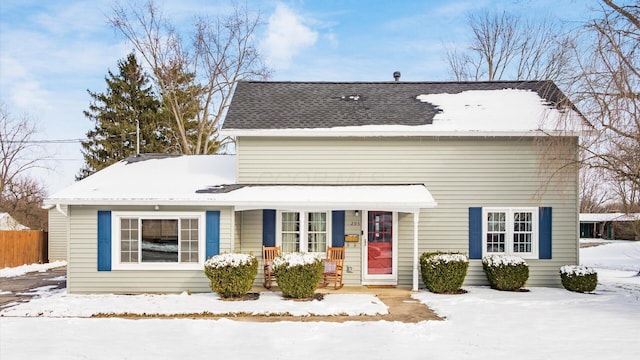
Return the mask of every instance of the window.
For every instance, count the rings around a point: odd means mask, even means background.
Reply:
[[[325,252],[329,243],[330,225],[330,217],[328,212],[296,212],[278,211],[276,234],[277,232],[277,243],[281,245],[283,252]]]
[[[114,234],[119,234],[119,238],[112,242],[113,249],[112,253],[114,265],[123,269],[132,268],[171,268],[198,267],[204,260],[204,222],[202,213],[145,213],[115,213]]]
[[[516,255],[525,258],[537,258],[538,236],[538,208],[483,208],[483,255],[496,254]]]

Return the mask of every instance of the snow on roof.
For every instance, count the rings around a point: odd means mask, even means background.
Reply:
[[[104,169],[53,194],[45,200],[45,204],[52,204],[95,203],[100,201],[137,200],[151,203],[155,201],[195,201],[205,199],[206,195],[196,194],[196,190],[213,186],[235,183],[236,165],[235,155],[191,155],[189,156],[176,156],[143,158],[138,161],[121,161]]]
[[[284,136],[352,136],[356,135],[385,136],[442,136],[446,135],[459,136],[473,136],[485,134],[511,136],[533,136],[548,133],[556,133],[574,135],[587,131],[583,124],[583,118],[578,112],[568,107],[560,109],[541,97],[539,93],[529,89],[506,88],[490,90],[470,90],[454,93],[421,94],[416,96],[416,100],[433,105],[439,111],[434,117],[432,122],[419,125],[380,124],[376,125],[338,126],[327,128],[287,128],[265,129],[230,129],[222,131],[227,135],[240,136],[267,136],[271,135]]]
[[[5,212],[0,212],[0,230],[29,230],[29,227],[26,226],[21,224],[10,215],[9,213]]]
[[[633,213],[629,214],[621,213],[579,213],[579,222],[597,222],[620,221],[640,221],[640,213]]]
[[[425,185],[267,185],[265,186],[247,186],[233,191],[228,194],[228,199],[236,205],[236,210],[262,209],[266,208],[280,210],[302,210],[306,209],[329,210],[335,209],[356,210],[372,210],[381,209],[408,212],[413,212],[423,208],[434,208],[437,204]]]
[[[469,90],[454,94],[443,93],[439,94],[419,95],[416,99],[435,105],[441,112],[435,115],[431,129],[432,131],[525,131],[546,130],[551,131],[566,130],[567,120],[581,121],[580,116],[573,110],[560,111],[541,98],[538,93],[530,90],[512,89],[502,89],[500,90]]]
[[[45,200],[45,204],[55,205],[60,204],[82,205],[91,204],[191,205],[204,203],[222,206],[235,206],[238,210],[261,209],[266,208],[287,210],[308,209],[352,209],[371,210],[381,208],[391,210],[413,212],[423,208],[436,207],[436,202],[423,184],[410,185],[236,185],[236,166],[235,155],[185,155],[183,156],[155,157],[124,160],[108,167],[54,194]]]

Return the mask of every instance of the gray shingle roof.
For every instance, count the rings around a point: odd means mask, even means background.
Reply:
[[[244,81],[238,83],[229,109],[223,125],[223,129],[280,129],[329,128],[347,126],[376,125],[418,125],[431,124],[438,110],[434,105],[415,99],[420,94],[458,93],[470,90],[528,89],[536,92],[554,106],[559,106],[560,101],[565,101],[565,97],[552,81],[444,82],[264,82]]]

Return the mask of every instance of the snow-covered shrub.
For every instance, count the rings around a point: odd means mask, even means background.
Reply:
[[[528,279],[529,275],[529,271],[528,264],[521,258],[516,256],[500,255],[487,255],[482,260],[484,270],[491,287],[498,290],[511,291],[516,291],[523,287]]]
[[[272,265],[278,286],[281,290],[284,297],[297,298],[311,298],[315,292],[322,274],[323,264],[321,259],[314,254],[306,253],[287,253],[275,258]]]
[[[258,261],[254,256],[245,254],[220,254],[207,259],[204,266],[205,273],[210,280],[210,285],[211,289],[223,298],[241,297],[247,294],[251,287],[257,274],[258,266]]]
[[[420,259],[420,263],[422,278],[425,285],[431,292],[438,293],[456,293],[461,287],[467,273],[469,262],[467,255],[456,253],[431,252],[426,252],[421,255]]]
[[[595,269],[584,266],[570,265],[565,265],[560,268],[561,281],[565,289],[570,291],[581,292],[581,293],[594,291],[597,285],[597,273]]]

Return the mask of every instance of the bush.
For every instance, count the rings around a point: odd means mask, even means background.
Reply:
[[[431,292],[438,293],[456,293],[461,287],[467,273],[469,262],[467,255],[456,253],[430,252],[421,254],[420,263],[422,278],[425,285]]]
[[[482,258],[483,268],[491,287],[498,290],[509,291],[516,291],[523,287],[528,279],[529,275],[529,271],[528,264],[521,258],[515,256],[497,255],[490,255]]]
[[[313,254],[305,253],[287,253],[274,259],[273,268],[277,283],[284,297],[295,298],[311,298],[315,292],[322,274],[323,266],[322,260]]]
[[[209,258],[205,263],[205,273],[210,280],[210,285],[211,289],[223,298],[241,297],[247,294],[251,288],[257,274],[258,266],[258,260],[253,256],[245,254],[220,254]]]
[[[561,282],[566,290],[584,293],[594,291],[597,285],[597,273],[594,269],[584,266],[571,266],[567,265],[560,268]]]

